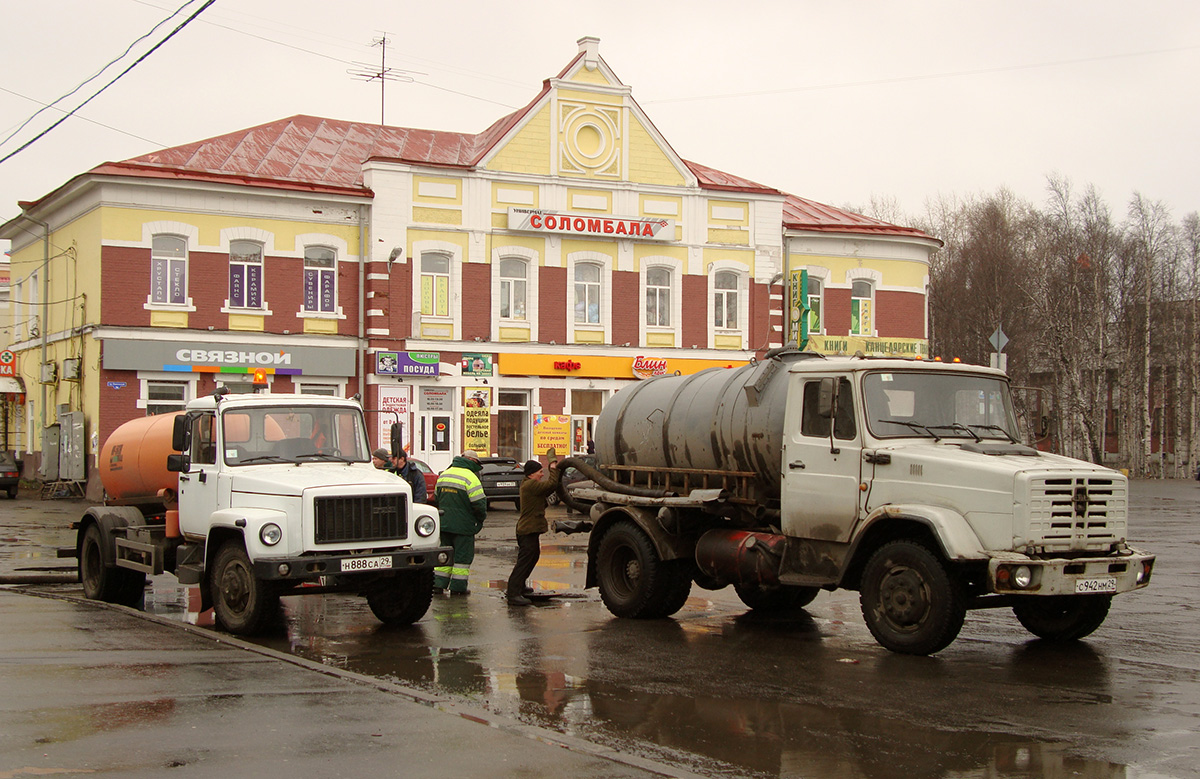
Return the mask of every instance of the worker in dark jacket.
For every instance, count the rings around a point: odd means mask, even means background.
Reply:
[[[508,580],[506,593],[508,604],[515,606],[527,606],[533,602],[526,596],[530,591],[527,587],[527,581],[540,558],[540,535],[548,530],[546,516],[547,498],[556,490],[560,480],[560,473],[555,462],[551,462],[548,470],[538,460],[529,460],[524,466],[525,477],[520,486],[520,514],[516,527],[518,553],[514,568]]]
[[[424,474],[412,463],[408,460],[406,451],[402,450],[391,459],[392,465],[387,470],[401,477],[409,484],[412,494],[413,503],[427,503],[427,490]]]
[[[467,450],[452,460],[451,464],[438,478],[435,492],[437,504],[441,513],[441,543],[454,549],[452,565],[435,568],[434,588],[437,593],[448,588],[450,594],[467,594],[470,568],[475,552],[475,536],[483,526],[487,511],[487,502],[479,477],[481,466],[475,451]]]

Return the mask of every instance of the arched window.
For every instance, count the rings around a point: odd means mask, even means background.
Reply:
[[[808,289],[808,296],[807,303],[809,307],[809,313],[808,330],[809,334],[821,334],[823,325],[822,314],[823,288],[822,280],[809,276],[807,281]]]
[[[714,280],[713,323],[715,328],[722,329],[737,329],[739,324],[738,315],[738,297],[739,279],[736,273],[729,271],[720,271],[715,274]]]
[[[525,320],[527,316],[527,283],[528,265],[525,260],[507,258],[500,261],[499,270],[500,281],[499,298],[499,314],[501,319]]]
[[[184,305],[187,301],[187,270],[188,256],[186,239],[178,236],[170,235],[155,235],[152,240],[151,265],[152,303],[161,304]]]
[[[601,309],[601,269],[599,265],[591,263],[577,263],[575,267],[574,276],[575,298],[575,314],[574,319],[576,323],[599,324]]]
[[[671,326],[671,301],[672,273],[670,269],[659,267],[651,267],[646,270],[646,326],[665,327]]]
[[[857,280],[852,283],[851,298],[851,322],[850,335],[871,336],[874,332],[874,288],[872,282],[861,280]]]
[[[261,309],[263,305],[263,247],[260,243],[242,240],[230,241],[229,268],[229,306],[233,308]]]
[[[304,262],[304,310],[308,312],[333,314],[337,312],[336,277],[336,252],[330,248],[318,246],[305,247]]]
[[[442,253],[423,253],[421,256],[420,273],[421,314],[427,316],[447,317],[451,314],[449,308],[450,274],[450,257]]]

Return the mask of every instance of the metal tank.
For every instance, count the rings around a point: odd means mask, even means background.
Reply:
[[[175,452],[172,448],[172,435],[175,418],[184,412],[178,412],[134,419],[119,426],[107,439],[102,448],[99,460],[100,475],[109,501],[119,503],[151,502],[163,488],[176,492],[178,488],[178,474],[167,470],[167,456]]]
[[[692,375],[656,377],[621,390],[607,401],[596,423],[593,436],[598,462],[604,464],[726,471],[756,472],[767,493],[777,497],[781,486],[781,466],[788,363],[812,355],[786,348],[740,368],[713,368]]]

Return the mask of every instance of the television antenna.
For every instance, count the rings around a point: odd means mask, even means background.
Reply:
[[[381,37],[374,39],[371,45],[380,47],[381,51],[380,64],[376,66],[369,63],[353,62],[354,67],[345,71],[353,78],[367,82],[378,81],[381,89],[380,126],[385,125],[385,113],[386,83],[390,81],[395,82],[410,83],[415,80],[414,75],[426,75],[418,72],[386,67],[386,53],[389,40],[385,31]]]

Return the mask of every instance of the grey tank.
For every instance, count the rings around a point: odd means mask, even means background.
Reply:
[[[606,402],[593,432],[598,462],[603,464],[756,472],[767,495],[778,498],[780,488],[788,363],[808,355],[791,350],[735,369],[713,368],[692,375],[655,377],[623,389]]]

